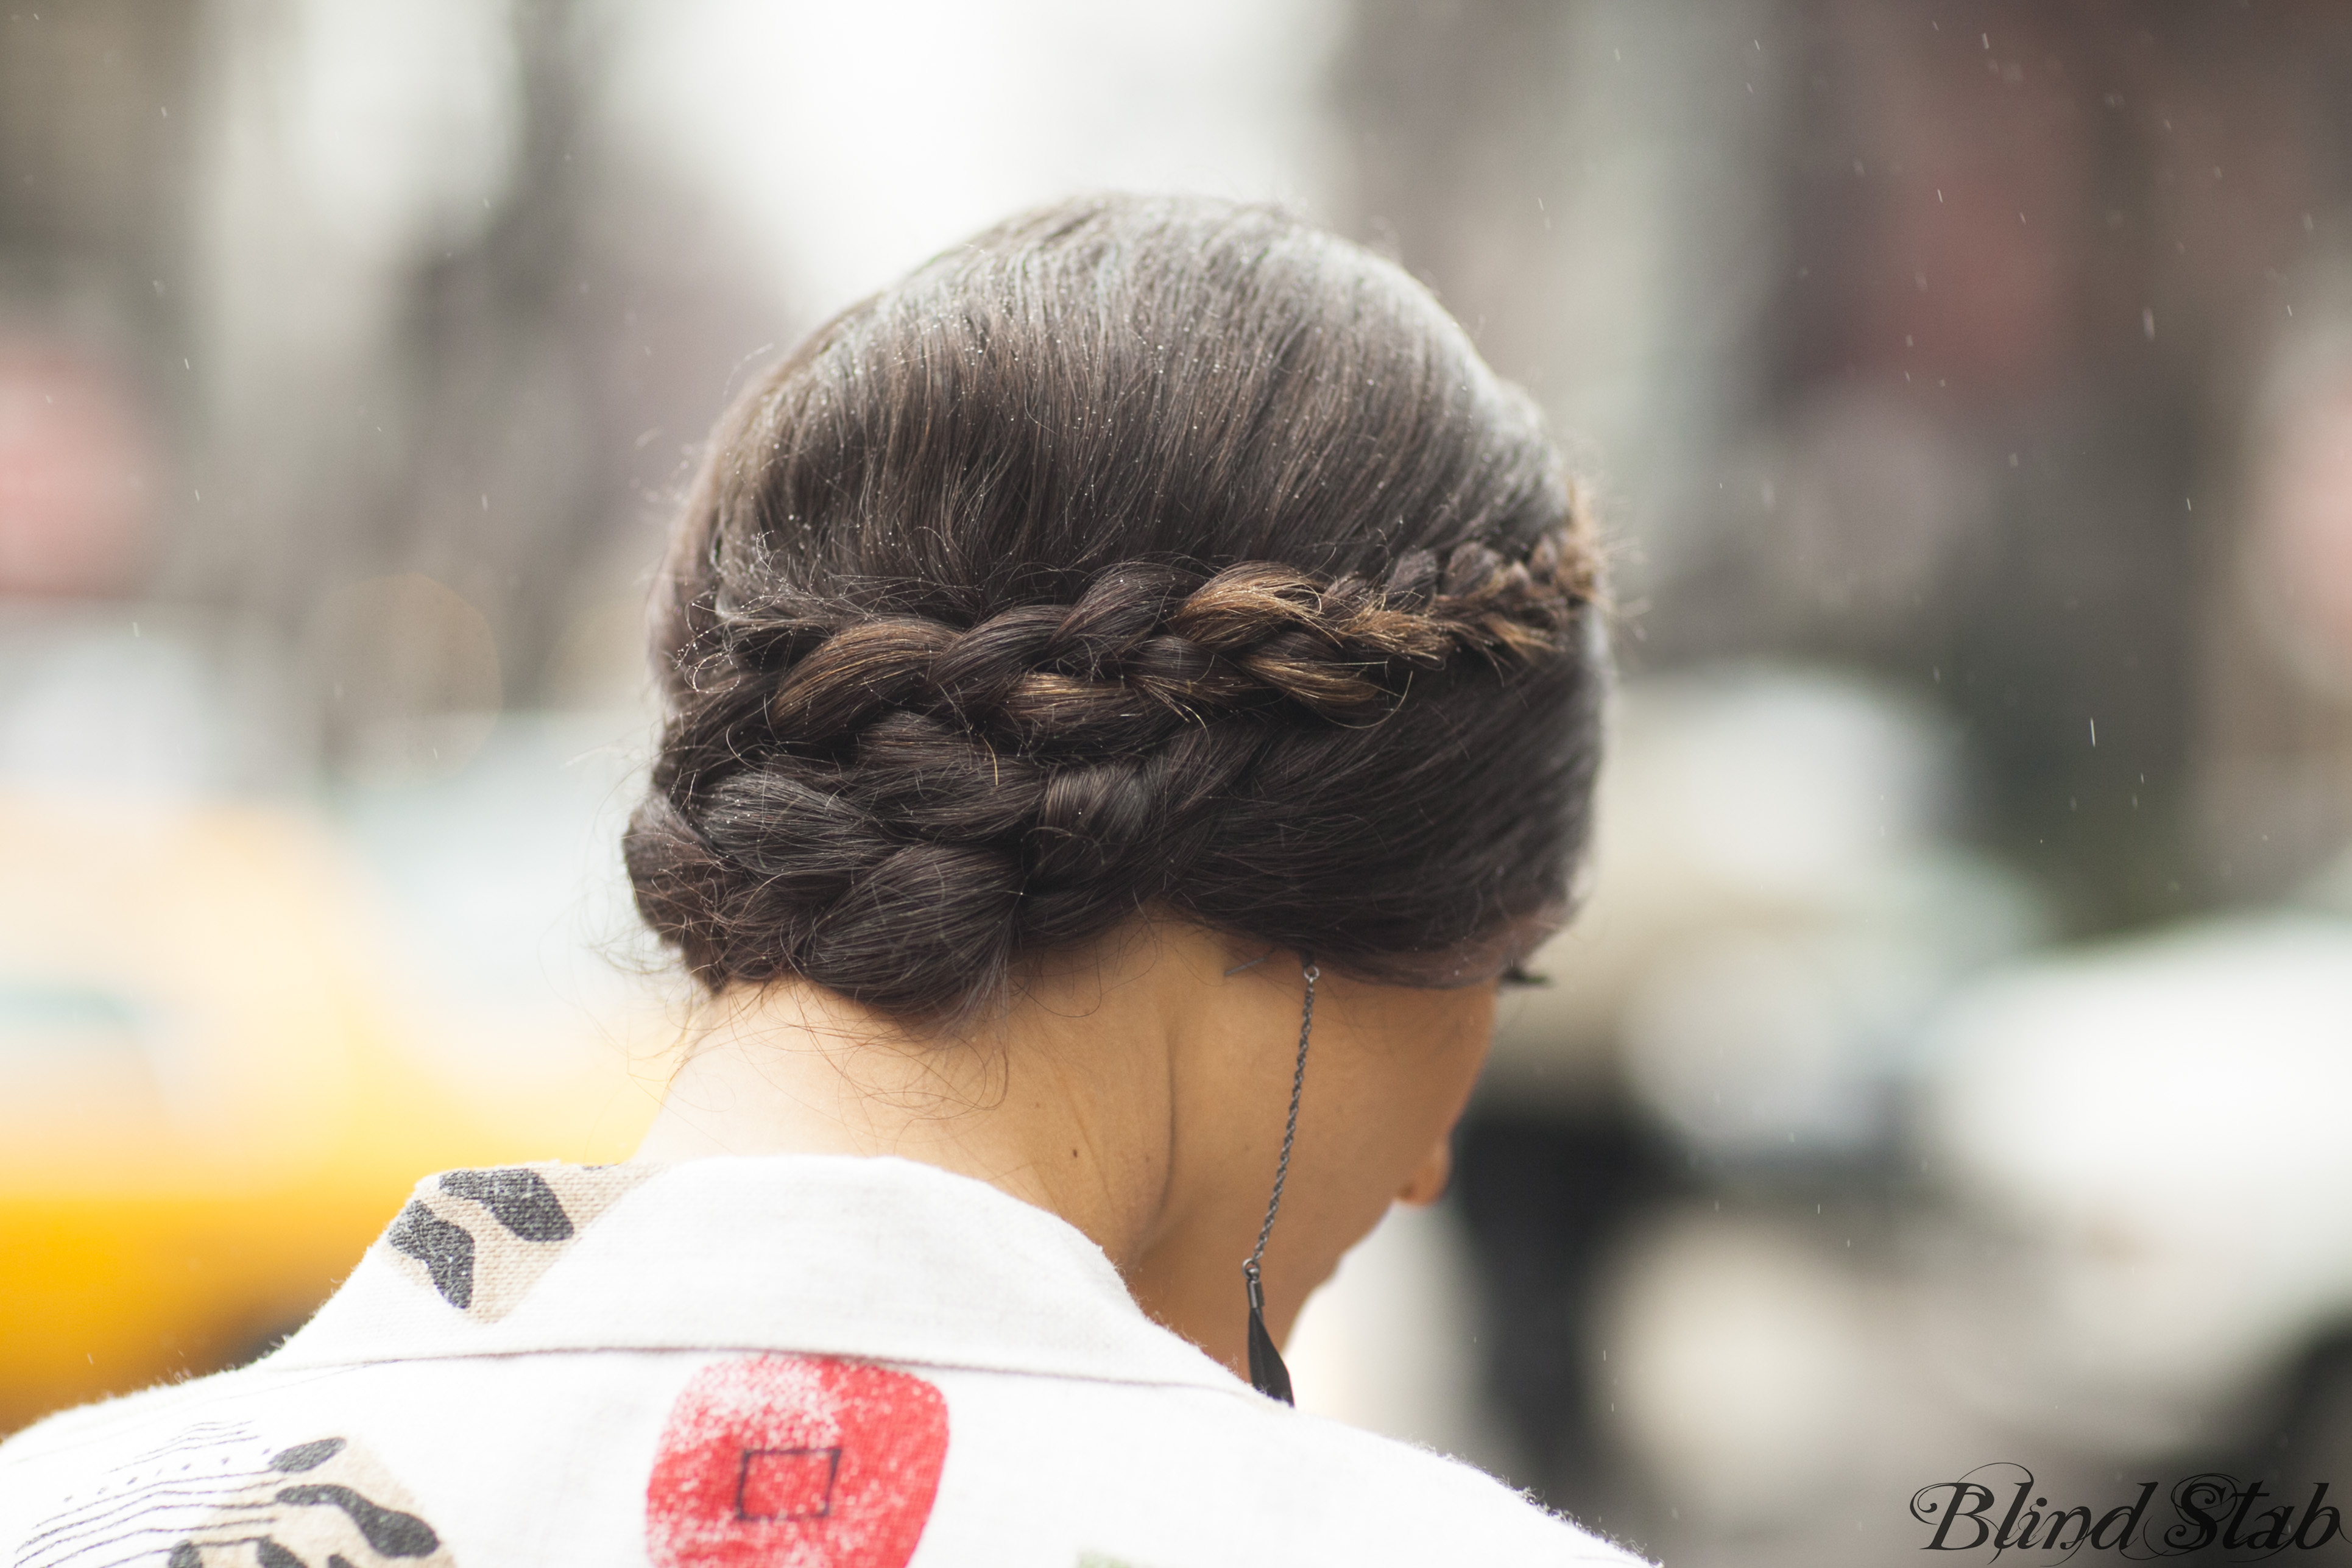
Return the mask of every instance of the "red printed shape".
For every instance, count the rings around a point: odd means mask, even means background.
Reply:
[[[707,1366],[692,1378],[669,1413],[647,1488],[647,1551],[656,1568],[902,1568],[911,1556],[932,1509],[949,1441],[945,1401],[936,1387],[914,1376],[867,1364],[817,1357],[765,1356]]]

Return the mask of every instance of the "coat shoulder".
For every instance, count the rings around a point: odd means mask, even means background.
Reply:
[[[1318,1490],[1328,1489],[1324,1503],[1372,1524],[1402,1560],[1450,1560],[1505,1563],[1592,1564],[1596,1568],[1643,1568],[1645,1559],[1548,1509],[1530,1496],[1458,1459],[1318,1416],[1293,1416],[1296,1447],[1316,1476]]]

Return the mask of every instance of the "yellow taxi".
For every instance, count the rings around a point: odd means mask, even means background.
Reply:
[[[561,1158],[593,1161],[624,1158],[653,1111],[658,1018],[601,1035],[556,1019],[583,1037],[530,1058],[530,1072],[468,1072],[467,1060],[511,1047],[515,1018],[477,1019],[422,994],[396,961],[395,921],[345,836],[320,814],[285,805],[121,801],[45,792],[0,794],[0,1435],[72,1404],[231,1364],[257,1353],[302,1321],[347,1273],[422,1173],[456,1165]]]

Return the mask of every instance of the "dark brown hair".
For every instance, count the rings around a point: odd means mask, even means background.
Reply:
[[[1436,301],[1396,267],[1275,211],[1200,199],[1108,197],[1055,205],[990,230],[833,320],[747,393],[723,420],[676,534],[654,618],[667,715],[652,784],[625,846],[640,910],[710,991],[793,974],[907,1016],[960,1014],[997,996],[1017,956],[1095,938],[1143,910],[1194,921],[1381,978],[1431,984],[1457,976],[1477,945],[1559,905],[1586,836],[1603,678],[1592,540],[1532,406],[1493,377]]]

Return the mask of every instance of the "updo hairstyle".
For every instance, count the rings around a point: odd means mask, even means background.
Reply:
[[[1393,265],[1272,210],[1205,200],[1111,197],[1054,205],[991,229],[834,319],[747,392],[722,421],[675,534],[653,620],[667,714],[650,792],[627,829],[625,857],[642,914],[711,993],[794,975],[907,1018],[957,1016],[993,1002],[1022,956],[1093,939],[1142,912],[1201,922],[1371,978],[1429,985],[1465,977],[1499,935],[1559,908],[1587,835],[1603,669],[1593,539],[1530,404],[1494,377],[1431,295]]]

